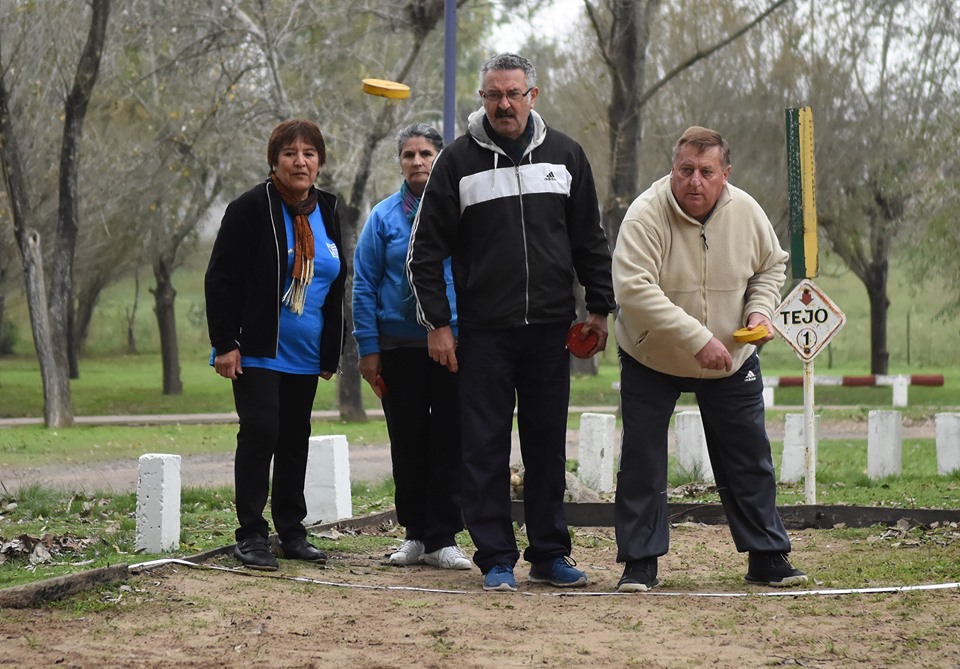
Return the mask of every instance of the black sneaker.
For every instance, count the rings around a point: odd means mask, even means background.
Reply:
[[[269,571],[275,571],[279,569],[279,563],[271,552],[266,538],[259,536],[254,536],[238,541],[233,550],[234,556],[248,568]]]
[[[285,542],[281,542],[280,546],[282,555],[285,559],[293,559],[322,564],[326,563],[328,558],[326,554],[312,545],[306,538],[300,538]]]
[[[625,593],[644,592],[650,590],[660,584],[657,575],[657,557],[650,557],[637,560],[627,561],[623,573],[617,585],[617,592]]]
[[[748,571],[745,577],[745,581],[752,584],[763,585],[774,587],[786,587],[806,582],[808,578],[803,572],[793,567],[787,559],[786,554],[780,553],[751,551],[749,555],[749,562]]]

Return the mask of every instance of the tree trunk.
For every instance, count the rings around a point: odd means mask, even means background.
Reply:
[[[607,110],[608,115],[611,170],[610,190],[603,208],[603,225],[611,245],[615,244],[621,222],[629,205],[638,194],[639,153],[642,131],[642,108],[639,97],[645,86],[646,49],[649,36],[648,20],[657,5],[657,0],[609,0],[612,28],[604,50],[611,74],[611,100]]]
[[[154,265],[155,288],[151,290],[155,300],[155,314],[157,319],[161,350],[163,382],[162,391],[164,395],[180,395],[183,390],[180,374],[179,355],[174,305],[177,291],[173,288],[171,266],[158,258]]]
[[[348,421],[366,421],[367,417],[362,403],[362,381],[358,369],[358,348],[352,334],[352,322],[353,255],[358,236],[359,220],[359,210],[349,204],[341,206],[342,241],[347,272],[343,310],[345,326],[344,346],[341,358],[341,371],[337,378],[339,411],[341,420]]]
[[[358,369],[358,352],[356,343],[351,334],[352,326],[353,257],[359,233],[359,215],[370,174],[372,158],[377,146],[394,128],[397,106],[385,104],[372,124],[364,140],[364,146],[352,186],[350,200],[341,208],[341,217],[343,249],[348,272],[345,290],[344,313],[347,330],[338,385],[338,395],[341,420],[366,420],[366,414],[362,404],[361,379]],[[406,9],[413,25],[415,38],[403,64],[391,79],[397,81],[403,81],[417,59],[426,36],[432,31],[443,14],[443,3],[438,0],[414,0],[407,5]]]
[[[5,349],[7,348],[4,339],[4,335],[6,331],[5,324],[5,292],[3,288],[7,271],[6,267],[0,267],[0,357],[11,352],[11,351]]]
[[[137,268],[134,275],[135,283],[135,291],[133,304],[126,309],[127,353],[134,355],[138,353],[136,340],[135,323],[139,300],[139,268]]]
[[[51,277],[49,308],[52,340],[55,346],[64,350],[71,379],[79,377],[77,354],[79,346],[75,329],[74,270],[74,259],[78,227],[78,192],[79,147],[83,132],[83,124],[98,74],[105,41],[110,0],[93,0],[92,14],[86,42],[78,64],[73,83],[64,104],[64,123],[59,170],[58,230],[54,241],[51,261],[56,270]]]
[[[8,97],[2,71],[0,71],[0,163],[11,209],[15,236],[21,256],[26,287],[26,293],[35,349],[39,362],[43,387],[45,423],[47,427],[66,427],[73,424],[69,378],[67,374],[66,352],[62,346],[58,347],[53,340],[45,289],[43,257],[39,235],[34,228],[33,217],[24,177],[20,169],[23,164],[16,136],[11,125]]]
[[[24,239],[18,234],[18,241],[21,245],[28,303],[35,346],[40,367],[44,397],[44,413],[45,425],[49,428],[67,427],[73,425],[74,420],[72,411],[70,382],[67,373],[66,351],[54,344],[45,293],[42,253],[39,234],[32,230],[25,232]]]
[[[888,374],[889,354],[887,344],[887,321],[890,302],[887,296],[887,265],[885,261],[874,268],[865,284],[870,304],[871,374]]]
[[[111,278],[107,272],[98,269],[89,276],[87,281],[81,282],[77,292],[76,307],[74,313],[74,325],[72,329],[75,334],[74,340],[76,347],[75,354],[77,358],[85,348],[85,344],[89,333],[89,329],[100,295],[109,283]]]

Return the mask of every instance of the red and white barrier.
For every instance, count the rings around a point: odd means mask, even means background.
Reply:
[[[936,386],[944,386],[944,375],[924,374],[914,375],[875,375],[853,376],[820,376],[814,375],[814,386],[855,386],[862,387],[893,386],[893,407],[908,406],[908,390],[909,385]],[[774,387],[803,387],[803,376],[792,377],[784,376],[781,377],[765,377],[763,394],[765,406],[769,407],[774,405]]]

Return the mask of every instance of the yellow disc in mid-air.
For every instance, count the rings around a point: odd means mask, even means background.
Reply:
[[[408,98],[410,94],[410,87],[400,83],[387,80],[369,78],[362,80],[362,91],[367,94],[394,99],[403,99]]]

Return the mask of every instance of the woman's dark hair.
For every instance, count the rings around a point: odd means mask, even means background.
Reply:
[[[324,166],[326,160],[325,143],[323,136],[317,125],[307,120],[293,119],[279,123],[272,131],[268,141],[267,152],[268,165],[271,171],[277,164],[281,149],[299,139],[312,146],[317,150],[319,159],[319,166]]]
[[[397,155],[399,157],[403,149],[404,144],[410,139],[414,137],[423,137],[429,141],[434,147],[439,154],[443,147],[443,139],[438,130],[431,126],[425,123],[415,123],[406,127],[399,131],[396,137]]]

